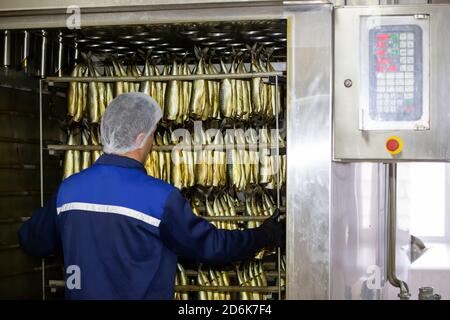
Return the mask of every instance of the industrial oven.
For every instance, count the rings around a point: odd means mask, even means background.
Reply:
[[[190,201],[195,213],[209,220],[219,228],[236,229],[256,227],[277,207],[287,216],[287,250],[261,251],[253,260],[226,266],[204,266],[180,259],[176,281],[175,299],[280,299],[300,297],[299,280],[309,278],[295,261],[304,260],[308,250],[317,251],[322,244],[308,241],[309,237],[327,231],[326,194],[322,190],[328,178],[326,164],[331,153],[330,138],[331,6],[326,3],[315,5],[292,2],[251,1],[247,3],[204,1],[162,2],[150,1],[146,4],[132,1],[127,5],[94,6],[81,3],[78,9],[59,3],[44,10],[30,2],[3,9],[0,21],[2,32],[2,124],[2,202],[1,296],[56,298],[64,285],[61,262],[57,256],[37,261],[25,256],[18,245],[15,235],[23,220],[45,201],[61,180],[89,166],[101,153],[98,125],[107,102],[120,92],[143,91],[155,97],[164,110],[164,117],[156,135],[156,144],[146,165],[147,172],[178,186]],[[195,81],[202,81],[207,89],[202,112],[195,111],[190,94]],[[299,214],[309,203],[302,195],[305,191],[320,203],[322,215],[315,207],[309,218],[315,229],[309,229]],[[180,88],[177,103],[179,110],[169,110],[166,91],[171,84]],[[316,144],[303,159],[300,155],[305,147],[298,143],[303,135],[310,135],[313,127]],[[222,85],[232,85],[232,99],[228,110],[220,94]],[[194,160],[194,164],[172,165],[167,157],[173,155]],[[327,273],[326,261],[318,259],[316,271],[321,277]],[[187,128],[192,137],[174,138],[174,131]],[[318,175],[308,169],[310,165],[323,171]],[[89,86],[97,89],[95,99],[89,91]],[[245,159],[254,159],[248,167]],[[303,184],[311,178],[317,182]],[[217,145],[223,145],[224,149],[216,150]],[[290,141],[296,142],[291,150]]]
[[[176,184],[191,201],[194,211],[220,228],[244,228],[257,226],[266,218],[270,208],[279,207],[286,215],[287,246],[285,251],[260,252],[253,261],[217,268],[180,260],[175,299],[374,299],[397,298],[397,286],[402,298],[409,298],[406,271],[410,261],[402,248],[410,243],[409,230],[398,230],[396,223],[396,163],[415,161],[448,161],[447,115],[445,108],[450,42],[440,30],[448,30],[448,5],[406,5],[350,7],[318,1],[130,1],[121,4],[107,0],[98,5],[79,0],[80,7],[70,7],[67,1],[47,1],[46,6],[25,0],[2,3],[0,18],[2,60],[0,114],[0,229],[0,297],[54,298],[64,276],[58,257],[37,260],[24,256],[17,243],[16,234],[21,224],[49,195],[63,178],[89,165],[101,152],[97,130],[102,107],[97,104],[98,113],[74,112],[68,101],[81,100],[90,85],[112,92],[147,89],[165,107],[163,90],[172,82],[187,92],[194,81],[204,81],[209,91],[207,105],[220,104],[220,87],[225,81],[233,84],[242,100],[246,97],[253,109],[252,84],[262,88],[266,112],[245,112],[245,103],[232,111],[212,109],[204,114],[193,114],[185,98],[180,98],[185,112],[168,113],[158,131],[159,137],[146,167],[150,173]],[[180,149],[178,157],[215,157],[209,151],[219,144],[231,149],[217,156],[234,159],[255,157],[255,153],[268,160],[258,167],[233,167],[234,161],[217,169],[221,173],[215,178],[190,167],[176,168],[185,179],[172,180],[165,156],[186,141],[170,139],[178,127],[194,131],[194,120],[203,130],[192,138],[193,148]],[[205,133],[206,129],[241,130],[235,139],[225,135],[223,141]],[[264,163],[280,169],[260,179]],[[247,129],[263,132],[264,140],[255,142]],[[280,134],[273,137],[264,134],[273,129]]]

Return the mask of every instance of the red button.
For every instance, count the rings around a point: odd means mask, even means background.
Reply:
[[[386,144],[386,148],[390,151],[395,152],[393,151],[397,151],[400,146],[398,141],[394,139],[389,139],[391,140],[388,140]]]

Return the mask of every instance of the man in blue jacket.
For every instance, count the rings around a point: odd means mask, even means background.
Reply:
[[[220,230],[205,220],[194,215],[188,202],[174,186],[147,175],[144,164],[153,144],[153,134],[162,115],[161,109],[151,97],[141,93],[127,93],[119,96],[110,103],[102,119],[101,128],[101,138],[105,154],[98,159],[93,166],[64,180],[57,191],[43,208],[37,211],[21,228],[19,232],[21,246],[28,254],[43,257],[61,250],[63,254],[65,269],[79,271],[79,283],[66,287],[66,299],[172,299],[174,295],[174,283],[178,255],[202,263],[221,264],[250,258],[262,247],[283,245],[284,229],[275,215],[258,228],[241,231]]]

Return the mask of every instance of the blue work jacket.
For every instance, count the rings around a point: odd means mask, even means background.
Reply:
[[[24,223],[19,232],[21,246],[28,254],[43,257],[62,249],[66,274],[66,299],[173,299],[177,257],[182,256],[194,261],[211,264],[222,264],[250,258],[260,248],[268,244],[264,229],[258,228],[241,231],[220,230],[205,220],[193,214],[189,203],[175,187],[159,179],[148,176],[144,167],[140,162],[129,158],[105,153],[89,168],[71,176],[62,182],[58,190],[44,207],[35,212],[29,220]]]

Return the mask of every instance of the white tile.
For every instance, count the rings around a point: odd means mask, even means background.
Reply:
[[[407,36],[407,40],[414,40],[414,33],[408,33]]]
[[[414,92],[414,86],[405,86],[405,92]]]
[[[408,72],[413,72],[414,70],[414,65],[407,65],[407,68],[406,68]]]

